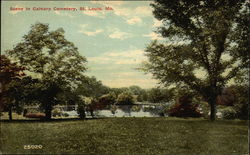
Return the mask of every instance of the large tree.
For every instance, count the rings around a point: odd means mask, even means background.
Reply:
[[[32,25],[30,30],[27,35],[23,35],[23,40],[19,43],[11,50],[6,51],[11,57],[17,60],[21,65],[25,66],[29,74],[34,75],[40,79],[40,86],[37,92],[40,94],[40,98],[41,106],[44,108],[47,120],[51,118],[51,113],[53,106],[58,103],[57,96],[62,90],[67,90],[72,91],[77,87],[80,82],[78,81],[83,78],[83,73],[86,69],[85,65],[86,61],[85,57],[81,56],[78,51],[77,47],[71,42],[65,39],[64,32],[65,31],[61,28],[53,31],[49,31],[49,24],[37,23]]]
[[[146,47],[146,53],[148,60],[144,67],[147,72],[151,72],[155,78],[160,80],[165,85],[185,85],[200,94],[210,104],[211,110],[210,120],[214,120],[216,111],[216,97],[220,94],[223,87],[231,80],[236,77],[241,77],[247,74],[249,63],[249,36],[249,2],[242,0],[235,1],[231,0],[181,0],[156,0],[151,4],[154,16],[164,24],[156,30],[164,38],[166,38],[166,42],[162,42],[154,41]]]

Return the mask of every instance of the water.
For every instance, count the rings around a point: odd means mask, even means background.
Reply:
[[[110,110],[100,110],[95,112],[96,116],[103,117],[159,117],[159,115],[155,114],[154,114],[151,112],[146,112],[141,109],[139,112],[134,112],[124,111],[119,109],[117,110],[116,110],[115,114],[112,114]]]

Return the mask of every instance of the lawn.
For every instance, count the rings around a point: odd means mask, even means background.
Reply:
[[[3,153],[15,154],[16,153],[24,153],[63,154],[70,154],[111,155],[177,155],[181,154],[202,155],[244,155],[248,153],[248,122],[237,120],[220,120],[213,122],[203,119],[189,119],[167,118],[104,118],[106,119],[68,120],[60,120],[48,122],[30,121],[1,122],[1,149]],[[33,150],[29,149],[24,149],[24,145],[43,145],[42,149]]]

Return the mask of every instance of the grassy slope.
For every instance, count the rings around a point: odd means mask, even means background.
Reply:
[[[171,154],[171,155],[180,154],[218,155],[245,154],[248,152],[248,131],[247,122],[241,121],[222,121],[210,122],[206,120],[198,119],[155,118],[108,118],[110,119],[78,120],[70,121],[38,122],[1,122],[1,142],[3,153],[62,153],[100,154],[115,155],[139,154],[144,155],[156,155],[160,154],[164,155]],[[24,150],[22,146],[26,144],[41,144],[44,148],[41,150]]]

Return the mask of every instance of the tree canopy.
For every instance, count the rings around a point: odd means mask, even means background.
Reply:
[[[16,60],[18,60],[18,63],[25,67],[29,74],[38,78],[41,85],[38,90],[40,93],[40,97],[39,99],[42,105],[45,110],[46,116],[49,119],[51,115],[52,106],[58,103],[57,96],[61,91],[65,90],[70,91],[74,91],[81,82],[80,80],[85,76],[83,74],[86,70],[86,58],[80,55],[78,50],[73,43],[65,39],[64,32],[65,31],[61,28],[53,31],[49,31],[49,24],[37,23],[32,25],[30,30],[27,35],[23,35],[23,40],[19,43],[11,50],[6,51],[6,53]]]
[[[18,104],[12,104],[13,99],[15,99],[15,97],[13,97],[18,95],[14,91],[18,89],[14,89],[15,84],[23,77],[25,76],[24,72],[23,72],[25,68],[21,66],[16,63],[11,62],[11,60],[5,55],[1,55],[0,60],[1,63],[0,68],[0,81],[1,79],[0,86],[0,110],[7,110],[9,111],[9,115],[10,121],[12,118],[12,109],[13,107],[17,109],[19,109],[20,105],[19,107]]]
[[[153,8],[153,15],[164,24],[156,31],[166,38],[166,42],[162,42],[154,41],[146,47],[146,55],[149,59],[144,66],[145,71],[152,73],[155,78],[160,80],[163,85],[167,86],[175,84],[180,85],[185,85],[194,90],[204,97],[210,103],[211,109],[211,120],[215,120],[215,103],[216,97],[220,94],[223,87],[232,79],[246,76],[248,65],[249,67],[249,47],[247,34],[249,34],[249,3],[244,0],[235,1],[229,0],[216,1],[212,0],[201,0],[197,1],[179,0],[175,1],[167,0],[156,0],[151,5]]]

